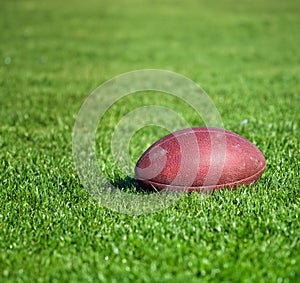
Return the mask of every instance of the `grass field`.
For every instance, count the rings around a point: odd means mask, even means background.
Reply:
[[[0,282],[300,282],[300,198],[299,183],[300,161],[300,16],[300,1],[257,1],[207,1],[152,1],[140,0],[110,1],[16,1],[2,0],[0,4],[0,161]],[[95,203],[80,183],[72,158],[72,132],[76,117],[81,105],[90,93],[103,82],[121,73],[143,68],[155,68],[175,71],[199,83],[210,96],[220,113],[226,129],[239,133],[258,146],[267,159],[267,168],[259,182],[249,187],[230,192],[221,190],[204,199],[196,194],[186,195],[168,209],[152,214],[136,216],[117,213]],[[171,97],[158,95],[148,96],[140,99],[130,98],[116,105],[104,124],[99,129],[99,163],[106,162],[109,170],[114,170],[109,149],[113,127],[126,112],[147,103],[169,107],[182,115],[192,127],[202,125],[192,111],[186,111],[186,106]],[[147,127],[133,137],[130,151],[134,160],[153,142],[165,134],[164,129]],[[247,118],[248,124],[240,124]]]

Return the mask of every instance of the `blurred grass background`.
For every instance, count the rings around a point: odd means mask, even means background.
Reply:
[[[2,0],[0,4],[0,148],[1,167],[0,216],[0,282],[7,282],[208,282],[214,281],[249,282],[296,282],[300,280],[299,176],[300,68],[300,5],[298,1],[193,1],[147,1],[143,0],[107,1],[15,1]],[[81,186],[72,161],[72,128],[81,105],[89,94],[104,81],[124,72],[145,68],[159,68],[177,72],[190,78],[201,85],[212,99],[221,115],[226,128],[241,134],[257,145],[266,156],[268,165],[265,174],[257,184],[229,193],[225,191],[217,192],[204,201],[196,195],[187,196],[173,207],[154,215],[130,216],[118,214],[95,204]],[[171,107],[182,113],[192,127],[200,122],[177,101],[155,95],[145,101],[129,98],[97,133],[103,138],[101,150],[106,154],[112,130],[121,114],[143,103],[159,104]],[[135,159],[154,141],[165,133],[161,130],[143,130],[143,142],[138,134],[132,142],[132,153]],[[248,124],[240,125],[247,118]]]

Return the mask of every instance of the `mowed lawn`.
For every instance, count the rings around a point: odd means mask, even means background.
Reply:
[[[209,0],[165,1],[129,0],[121,1],[39,1],[1,0],[0,5],[0,259],[0,282],[296,282],[300,282],[300,198],[299,183],[300,161],[300,16],[300,1],[258,1]],[[267,161],[267,167],[263,176],[256,184],[233,191],[220,190],[206,197],[194,193],[183,197],[171,207],[153,214],[137,215],[120,214],[96,203],[81,184],[72,159],[72,133],[77,113],[88,95],[103,82],[125,72],[145,68],[167,69],[181,74],[200,84],[209,95],[221,115],[225,128],[246,137],[262,151]],[[107,174],[117,178],[119,173],[115,170],[110,149],[110,141],[114,127],[127,112],[143,105],[160,105],[176,111],[192,126],[204,126],[200,118],[185,104],[169,96],[140,94],[116,104],[99,128],[97,146],[100,167],[105,167]],[[148,127],[133,136],[130,151],[134,162],[151,143],[167,133],[162,128]]]

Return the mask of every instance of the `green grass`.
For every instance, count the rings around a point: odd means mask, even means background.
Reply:
[[[298,1],[224,1],[148,1],[144,0],[106,1],[14,1],[2,0],[0,4],[0,162],[0,282],[243,282],[300,282],[300,198],[299,183],[300,161],[300,88],[300,22]],[[85,98],[101,83],[121,73],[142,68],[159,68],[175,71],[188,77],[200,84],[210,96],[222,116],[225,128],[243,135],[260,148],[267,160],[267,168],[259,182],[249,187],[230,192],[218,191],[206,198],[196,194],[186,195],[171,207],[155,214],[132,216],[118,213],[96,204],[80,183],[72,158],[72,131],[78,111]],[[117,104],[98,131],[99,162],[107,162],[108,170],[114,171],[109,148],[110,137],[114,126],[125,112],[147,103],[166,106],[177,111],[193,126],[201,124],[193,112],[187,111],[186,105],[166,96],[154,95],[144,100],[130,97],[121,104]],[[166,133],[163,129],[147,127],[133,137],[130,151],[134,160],[153,142]],[[240,125],[244,119],[248,119],[248,124]]]

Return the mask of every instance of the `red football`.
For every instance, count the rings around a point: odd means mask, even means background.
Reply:
[[[224,187],[231,188],[241,185],[248,185],[257,181],[262,174],[266,166],[266,161],[259,149],[246,139],[232,132],[220,128],[188,128],[170,134],[157,141],[145,151],[136,164],[135,173],[135,177],[144,188],[162,190],[189,191],[209,192],[215,189],[220,189]]]

